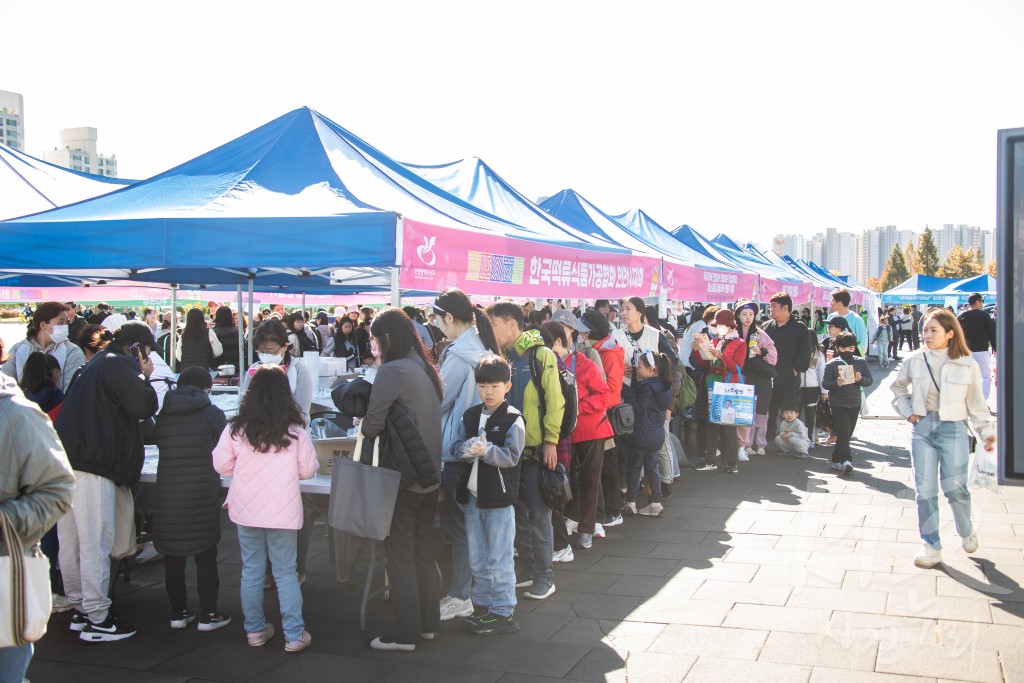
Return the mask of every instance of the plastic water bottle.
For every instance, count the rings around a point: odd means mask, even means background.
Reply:
[[[754,357],[760,355],[760,351],[758,345],[759,333],[754,329],[749,336],[748,341],[748,357]]]

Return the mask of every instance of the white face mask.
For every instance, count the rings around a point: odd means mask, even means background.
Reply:
[[[265,365],[275,366],[279,365],[284,361],[284,354],[272,354],[260,352],[258,354],[260,362]]]
[[[65,324],[63,325],[54,325],[50,334],[51,340],[55,343],[60,343],[68,340],[69,332],[69,326]]]
[[[719,337],[725,337],[731,330],[731,328],[725,325],[717,325],[717,333]]]

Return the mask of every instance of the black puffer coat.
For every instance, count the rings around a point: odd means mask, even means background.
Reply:
[[[166,555],[181,556],[198,554],[216,545],[220,539],[220,510],[222,498],[219,474],[213,469],[212,452],[226,424],[226,419],[222,411],[211,403],[208,395],[197,387],[182,386],[168,393],[156,423],[156,443],[161,448],[156,488],[154,542],[157,549]]]
[[[401,488],[406,489],[415,481],[425,488],[440,484],[440,474],[421,435],[408,411],[396,402],[389,409],[384,431],[380,435],[379,466],[401,472]],[[362,418],[366,415],[372,385],[364,379],[357,379],[334,389],[332,399],[339,410],[345,415]],[[358,457],[365,464],[372,464],[373,439],[366,439],[363,443],[363,451]]]

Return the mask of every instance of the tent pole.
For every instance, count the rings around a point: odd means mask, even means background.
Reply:
[[[242,376],[242,360],[244,356],[244,335],[243,330],[245,329],[243,304],[242,285],[240,284],[236,287],[237,293],[237,311],[239,318],[237,329],[238,365],[236,368],[239,378]]]
[[[303,317],[305,317],[306,311],[306,293],[303,291],[301,294],[301,302]]]
[[[400,306],[401,302],[401,293],[399,285],[399,274],[403,256],[404,238],[404,219],[400,214],[396,221],[396,232],[395,249],[396,253],[395,264],[390,270],[391,282],[391,305],[396,308]]]
[[[253,361],[253,341],[255,332],[254,301],[253,291],[254,285],[255,274],[249,272],[248,281],[248,304],[249,324],[250,328],[248,338],[247,367],[252,365]]]
[[[176,368],[176,354],[178,321],[176,307],[176,297],[177,285],[171,283],[171,320],[169,352],[168,366],[172,368]]]

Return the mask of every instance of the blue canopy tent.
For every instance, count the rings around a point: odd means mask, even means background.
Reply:
[[[732,256],[735,260],[746,263],[764,276],[783,282],[804,283],[810,281],[807,277],[798,273],[783,265],[777,265],[771,262],[755,249],[748,250],[741,246],[723,233],[710,240],[720,252]]]
[[[944,304],[946,297],[938,292],[961,281],[957,279],[943,278],[915,274],[907,280],[893,288],[879,295],[884,303],[891,304],[905,303],[910,304],[916,303],[923,304]]]
[[[971,294],[978,293],[984,297],[987,303],[996,303],[998,295],[997,279],[987,274],[981,275],[957,281],[940,290],[935,294],[943,296],[947,300],[952,297],[958,297],[958,306],[966,303]]]
[[[113,178],[89,174],[60,167],[35,158],[4,145],[0,145],[0,220],[27,215],[66,205],[111,192],[134,182],[130,180]]]

